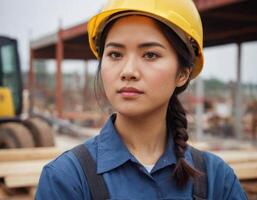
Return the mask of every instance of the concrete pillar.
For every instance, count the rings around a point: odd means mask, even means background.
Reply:
[[[203,122],[204,106],[203,102],[204,98],[204,86],[203,81],[199,76],[196,81],[196,97],[197,101],[196,110],[196,138],[197,140],[203,137]]]
[[[62,71],[61,66],[64,55],[64,51],[62,38],[61,35],[62,31],[60,30],[58,33],[58,39],[56,49],[56,69],[56,91],[55,104],[58,117],[60,117],[61,119],[63,112],[63,108],[62,91]]]
[[[32,49],[30,47],[30,52],[29,69],[28,85],[29,93],[29,113],[31,114],[33,112],[34,104],[34,88],[33,86],[35,82],[34,78],[35,80],[33,65],[34,53]]]
[[[236,137],[239,139],[243,138],[242,121],[242,100],[241,83],[241,77],[242,73],[241,68],[241,43],[238,43],[237,63],[237,76],[235,92],[235,106],[234,110],[235,114],[235,129]]]

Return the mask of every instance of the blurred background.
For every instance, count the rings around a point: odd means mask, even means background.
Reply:
[[[0,199],[32,199],[38,180],[43,165],[64,151],[97,134],[99,130],[112,111],[106,102],[101,100],[101,96],[95,95],[94,84],[95,76],[98,63],[90,51],[87,39],[87,20],[104,6],[105,0],[72,0],[39,1],[27,0],[20,1],[14,0],[0,0]],[[257,47],[257,1],[245,0],[194,0],[202,18],[204,30],[204,47],[205,64],[200,77],[192,81],[187,91],[180,98],[187,111],[187,116],[189,124],[190,143],[202,150],[212,151],[227,161],[234,169],[248,194],[250,199],[257,199]]]

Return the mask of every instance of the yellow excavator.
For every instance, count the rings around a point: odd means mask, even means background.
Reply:
[[[17,40],[4,36],[0,36],[0,149],[15,148],[47,147],[54,146],[54,140],[52,128],[45,120],[39,117],[22,117],[23,98],[22,91],[23,93],[22,74],[20,64],[18,49]]]

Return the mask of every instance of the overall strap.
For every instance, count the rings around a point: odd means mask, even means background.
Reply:
[[[194,178],[193,187],[193,199],[196,200],[207,200],[208,192],[208,183],[206,167],[205,162],[203,156],[203,152],[191,146],[191,152],[194,165],[196,169],[205,174],[195,179]]]
[[[104,200],[109,199],[109,193],[106,185],[102,175],[98,175],[96,171],[97,167],[96,168],[96,164],[87,148],[86,148],[84,144],[80,144],[72,149],[71,150],[77,158],[78,159],[80,164],[87,179],[87,181],[92,197],[93,200]]]

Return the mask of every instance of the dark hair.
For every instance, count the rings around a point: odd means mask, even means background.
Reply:
[[[104,50],[104,47],[107,36],[110,29],[117,20],[117,19],[110,21],[106,26],[100,37],[96,37],[95,40],[97,49],[99,56],[99,62],[96,76],[94,82],[94,91],[95,97],[100,107],[102,107],[101,104],[107,105],[105,104],[108,104],[109,106],[103,87],[101,75],[100,71],[101,71],[102,58]]]
[[[188,138],[187,127],[187,123],[186,114],[184,109],[177,96],[186,89],[191,79],[187,79],[189,80],[181,87],[177,87],[170,98],[167,112],[166,117],[166,123],[168,131],[172,132],[174,143],[174,150],[176,155],[177,161],[175,168],[173,171],[173,175],[175,179],[178,186],[183,187],[188,181],[190,177],[194,178],[199,177],[202,173],[190,166],[185,159],[185,152],[188,146],[187,143]],[[154,21],[160,29],[160,30],[172,46],[176,53],[179,65],[178,73],[184,73],[186,68],[190,68],[194,66],[193,61],[194,57],[189,51],[185,44],[177,35],[173,30],[163,23],[157,20]],[[98,41],[98,51],[101,58],[103,54],[105,41],[108,33],[110,29],[116,20],[112,20],[105,28],[104,31]],[[100,60],[98,70],[96,78],[96,83],[101,83],[101,91],[102,89],[102,84],[100,75],[101,65],[101,59]]]
[[[187,79],[189,80],[181,87],[177,87],[170,98],[167,113],[166,120],[167,126],[172,132],[174,143],[175,152],[177,159],[177,163],[173,172],[173,175],[176,181],[177,185],[181,186],[181,187],[185,185],[190,177],[196,178],[202,175],[202,173],[195,169],[186,162],[184,155],[187,148],[188,147],[187,142],[188,138],[186,113],[183,107],[178,98],[178,95],[184,91],[187,87],[191,79]],[[190,68],[194,67],[194,56],[190,52],[183,41],[181,40],[173,30],[166,25],[160,22],[161,21],[156,21],[157,24],[161,31],[172,46],[175,51],[177,55],[179,66],[180,66],[178,71],[183,73],[186,68]]]

